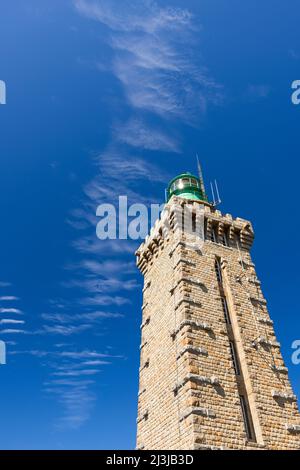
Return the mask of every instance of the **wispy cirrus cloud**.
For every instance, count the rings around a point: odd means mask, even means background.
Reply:
[[[4,281],[0,281],[0,288],[10,287],[12,284],[10,282]]]
[[[53,372],[52,376],[53,375],[55,376],[66,377],[77,377],[84,376],[95,375],[99,373],[100,371],[96,369],[82,369],[80,370],[62,370]],[[102,365],[106,363],[103,360]]]
[[[113,305],[122,306],[131,303],[130,299],[126,298],[128,297],[123,297],[119,295],[114,296],[106,295],[96,295],[92,297],[83,297],[78,300],[78,303],[82,305],[95,306],[108,306]]]
[[[165,183],[166,174],[163,170],[158,168],[155,164],[146,160],[140,156],[136,155],[131,156],[126,154],[127,159],[124,159],[124,155],[117,147],[111,146],[96,159],[98,166],[99,173],[103,175],[103,179],[109,178],[108,183],[111,179],[112,184],[117,182],[120,186],[119,194],[122,194],[122,189],[128,190],[131,183],[144,180],[149,181]]]
[[[58,353],[59,356],[64,357],[75,359],[80,359],[85,358],[83,359],[90,358],[117,358],[119,359],[123,357],[123,356],[104,353],[99,352],[94,350],[85,350],[81,351],[64,351],[60,353]]]
[[[80,333],[85,331],[91,329],[93,325],[90,323],[84,323],[86,324],[74,325],[63,325],[59,324],[51,325],[43,325],[42,329],[39,330],[35,332],[32,332],[32,334],[52,334],[57,335],[68,336]]]
[[[169,29],[177,29],[179,25],[186,26],[189,22],[192,15],[188,10],[170,7],[164,8],[160,8],[157,3],[151,0],[146,0],[138,2],[124,0],[121,6],[119,1],[115,0],[93,0],[89,1],[83,0],[75,0],[75,5],[80,12],[90,17],[98,20],[105,24],[115,31],[145,31],[152,33],[165,26]]]
[[[139,287],[135,279],[126,278],[128,275],[132,275],[135,271],[135,266],[133,262],[108,259],[101,262],[95,259],[83,259],[78,263],[74,263],[66,265],[66,269],[72,272],[77,277],[69,280],[63,283],[64,286],[70,288],[78,288],[87,292],[99,294],[102,293],[109,293],[122,290],[127,291]]]
[[[112,363],[108,361],[98,360],[91,360],[89,361],[83,361],[82,364],[84,366],[93,366],[106,365]]]
[[[0,296],[0,304],[6,306],[0,306],[0,337],[2,334],[5,338],[8,335],[21,335],[26,334],[26,330],[22,327],[25,323],[24,318],[20,319],[19,315],[24,315],[24,312],[19,308],[15,306],[15,302],[17,302],[21,299],[15,295],[9,294],[4,295]],[[6,291],[12,290],[13,286],[11,282],[1,281],[0,283],[0,287],[5,288]],[[10,341],[11,342],[6,341],[7,345],[9,342],[11,346],[15,346],[17,343]],[[16,319],[15,315],[19,316]],[[2,317],[3,314],[6,317]],[[10,354],[12,352],[10,349]]]
[[[80,350],[65,350],[61,351],[53,350],[45,350],[33,349],[31,350],[16,350],[11,354],[19,355],[17,354],[26,355],[24,354],[39,357],[46,357],[46,356],[50,357],[68,359],[75,359],[82,360],[80,359],[88,360],[92,360],[106,358],[122,359],[124,356],[110,354],[88,349]],[[69,346],[65,343],[62,345],[58,345],[56,346]]]
[[[195,40],[194,34],[196,29],[191,12],[187,9],[164,6],[156,2],[147,0],[118,2],[113,0],[75,0],[75,5],[78,11],[88,17],[100,22],[106,26],[110,32],[109,43],[114,53],[114,58],[112,64],[112,71],[122,84],[129,103],[135,109],[154,113],[165,119],[178,118],[191,124],[205,112],[209,103],[218,103],[221,99],[220,87],[209,75],[205,67],[195,61],[195,57],[199,57],[199,44]],[[197,51],[197,55],[191,55]]]
[[[108,239],[104,241],[98,239],[95,235],[95,228],[92,234],[88,234],[83,237],[73,240],[72,245],[79,253],[97,256],[99,256],[102,254],[120,255],[121,254],[125,255],[129,255],[133,253],[137,242],[130,240],[110,240]]]
[[[123,280],[115,278],[105,279],[97,279],[96,277],[92,279],[74,279],[67,281],[63,283],[64,287],[70,288],[74,288],[83,290],[89,293],[110,293],[122,290],[126,291],[130,291],[138,288],[139,284],[137,283],[136,279]]]
[[[93,312],[89,312],[78,314],[73,314],[51,313],[43,313],[41,316],[43,319],[52,322],[65,323],[69,323],[81,321],[85,321],[94,322],[105,319],[110,318],[122,318],[123,315],[119,313],[108,312],[104,311],[95,311]]]
[[[14,334],[25,334],[26,332],[25,330],[21,329],[15,329],[11,328],[9,329],[5,329],[1,330],[0,334],[1,333],[2,335],[11,334],[9,335]]]
[[[83,360],[84,361],[81,360],[77,362],[73,362],[64,363],[61,365],[57,364],[54,366],[56,371],[64,372],[68,372],[74,370],[79,373],[83,371],[84,370],[88,370],[89,371],[94,369],[86,369],[85,368],[85,366],[97,366],[108,365],[112,363],[110,362],[112,361],[96,359],[98,360],[87,361]],[[98,373],[100,371],[99,369],[95,369]],[[56,375],[55,371],[52,375]]]
[[[114,145],[108,148],[100,155],[94,158],[95,170],[96,175],[83,187],[84,197],[81,202],[81,207],[71,211],[68,221],[75,229],[84,233],[79,239],[73,241],[73,246],[81,252],[90,253],[103,253],[103,249],[106,253],[115,252],[126,251],[131,254],[134,250],[134,243],[129,240],[98,240],[95,235],[95,228],[99,220],[96,216],[96,210],[99,204],[109,203],[118,206],[120,195],[126,195],[128,200],[128,205],[137,202],[147,204],[157,202],[151,195],[142,195],[140,191],[136,189],[138,183],[147,182],[154,184],[164,183],[168,177],[165,173],[154,164],[136,155],[132,155],[119,149]]]
[[[132,119],[124,124],[115,125],[113,131],[115,139],[120,142],[136,148],[154,151],[158,151],[178,153],[180,152],[180,146],[178,140],[159,129],[149,126],[146,122],[141,119]]]
[[[45,394],[55,397],[61,407],[61,414],[55,417],[54,425],[57,430],[64,431],[67,429],[77,429],[85,423],[89,418],[97,399],[96,386],[96,377],[102,372],[103,368],[110,366],[113,360],[125,359],[121,356],[89,349],[76,350],[72,349],[64,350],[47,350],[33,349],[31,350],[15,350],[10,353],[13,355],[19,355],[23,356],[28,355],[44,361],[47,359],[48,366],[50,370],[48,378],[44,383],[43,390]],[[69,345],[66,343],[60,345],[61,347]]]
[[[45,384],[44,390],[46,393],[54,396],[62,408],[62,415],[58,417],[55,423],[57,430],[63,431],[67,429],[73,429],[75,430],[81,427],[89,418],[97,398],[97,396],[95,392],[91,390],[91,387],[95,385],[95,380],[80,380],[80,377],[69,376],[62,379],[54,380]]]
[[[4,313],[8,314],[6,313],[17,314],[21,314],[23,313],[20,309],[12,307],[2,307],[4,308],[0,308],[0,313]]]
[[[59,430],[63,431],[67,429],[77,429],[88,420],[96,401],[97,397],[95,389],[96,382],[95,378],[102,370],[102,368],[110,365],[112,360],[122,359],[121,356],[113,355],[92,350],[87,349],[85,350],[66,350],[60,351],[34,350],[16,351],[12,354],[30,355],[39,359],[49,358],[50,362],[48,363],[51,369],[48,380],[44,381],[44,393],[56,398],[61,407],[61,415],[57,416],[55,422],[55,427]]]
[[[132,274],[135,270],[135,266],[134,262],[130,262],[126,261],[108,259],[104,261],[100,261],[93,259],[84,259],[76,265],[72,265],[66,266],[66,269],[74,270],[78,269],[82,269],[90,273],[103,276],[109,276],[113,274],[123,275],[126,274]]]
[[[0,324],[23,324],[26,322],[23,320],[7,319],[0,319]]]
[[[0,302],[3,301],[10,301],[19,300],[19,298],[15,296],[0,296]]]

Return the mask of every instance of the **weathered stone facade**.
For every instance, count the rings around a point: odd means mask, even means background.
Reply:
[[[137,449],[300,449],[300,416],[273,327],[249,251],[254,237],[251,223],[242,219],[222,214],[208,203],[188,200],[173,196],[167,205],[165,211],[137,252],[137,264],[144,276],[141,336],[141,357],[138,414]],[[197,226],[193,230],[183,229],[178,214],[183,206],[191,212],[196,211]],[[164,234],[163,228],[167,220],[170,224],[169,234]]]

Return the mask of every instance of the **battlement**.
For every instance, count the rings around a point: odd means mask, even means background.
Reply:
[[[173,196],[165,206],[159,218],[151,229],[149,234],[145,239],[136,252],[137,264],[141,271],[143,272],[144,267],[158,251],[164,247],[165,243],[169,241],[171,234],[181,229],[181,219],[184,215],[192,217],[194,214],[198,216],[198,232],[192,233],[189,230],[189,235],[194,235],[204,241],[222,244],[230,248],[236,248],[247,251],[250,250],[254,239],[254,232],[251,222],[238,217],[234,218],[231,214],[223,214],[207,202],[185,199]]]

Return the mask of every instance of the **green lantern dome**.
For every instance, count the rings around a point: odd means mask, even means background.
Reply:
[[[167,191],[167,202],[174,195],[184,198],[194,200],[203,201],[207,201],[203,183],[199,178],[187,172],[179,175],[171,180],[168,186]]]

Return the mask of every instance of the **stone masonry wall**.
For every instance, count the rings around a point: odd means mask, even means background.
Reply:
[[[207,204],[200,204],[205,219],[206,239],[188,230],[183,231],[174,214],[186,203],[191,211],[199,209],[199,203],[173,197],[169,203],[167,209],[137,252],[137,263],[144,276],[144,293],[141,333],[141,358],[138,415],[137,449],[300,449],[300,416],[273,327],[249,251],[253,240],[253,230],[250,223],[242,219],[233,219],[229,214],[223,215]],[[240,400],[240,389],[246,393],[255,433],[255,440],[247,438]],[[230,339],[233,335],[241,370],[240,376],[236,376],[230,348]],[[226,324],[221,296],[226,296],[231,324]],[[216,257],[221,261],[222,283],[218,282],[215,267]],[[163,235],[163,222],[167,217],[171,226],[168,236]],[[221,243],[226,232],[228,247]],[[211,242],[213,229],[217,235],[217,240]]]

